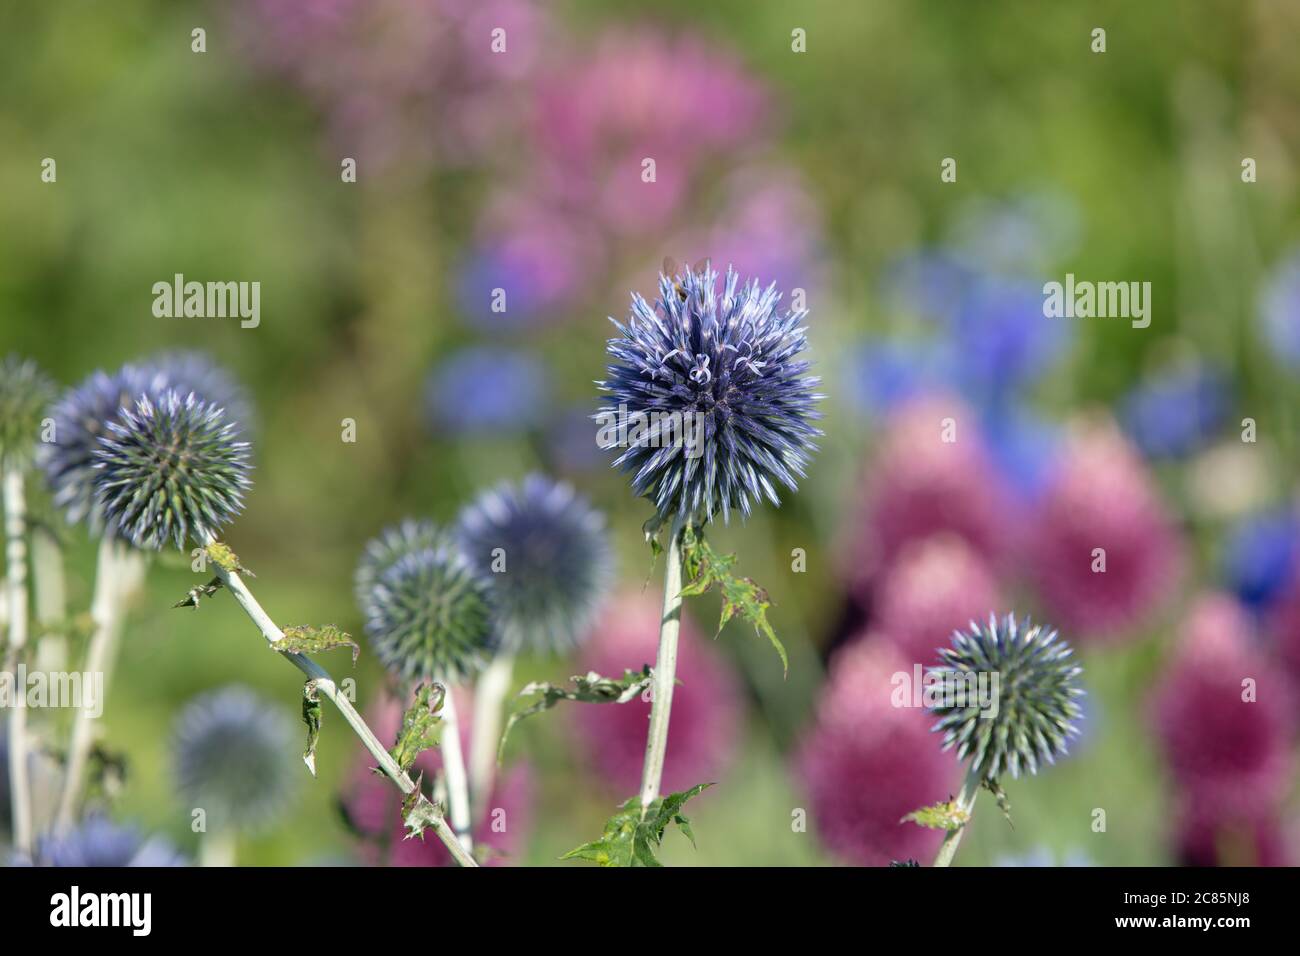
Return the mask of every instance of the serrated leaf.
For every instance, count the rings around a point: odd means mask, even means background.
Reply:
[[[317,681],[313,679],[306,682],[303,689],[302,718],[307,727],[307,743],[303,755],[304,762],[313,776],[316,776],[316,768],[315,755],[322,722],[322,706],[319,698]]]
[[[425,796],[421,788],[422,776],[416,780],[416,789],[403,800],[402,810],[404,823],[408,831],[404,839],[409,839],[418,836],[423,840],[425,830],[439,823],[445,817],[440,807]]]
[[[352,662],[355,667],[361,648],[351,636],[334,625],[327,625],[320,627],[309,625],[283,627],[283,638],[271,646],[273,650],[285,653],[315,654],[337,647],[347,646],[352,648]]]
[[[652,668],[645,664],[640,671],[626,670],[622,679],[605,678],[593,671],[569,678],[574,687],[569,688],[545,682],[531,682],[518,693],[520,698],[541,695],[535,703],[510,715],[503,732],[498,749],[498,761],[502,759],[509,734],[516,724],[527,717],[550,709],[563,700],[591,703],[626,703],[638,697],[653,681]]]
[[[390,753],[403,771],[409,771],[420,754],[426,750],[438,746],[442,720],[439,714],[445,700],[446,688],[439,683],[426,683],[416,689],[414,701],[404,715],[396,742]]]
[[[985,778],[980,785],[994,796],[996,803],[1010,826],[1014,829],[1009,800],[998,780],[994,778]]]
[[[580,846],[563,855],[561,860],[585,860],[604,867],[619,867],[634,866],[657,867],[661,866],[656,854],[670,825],[675,825],[685,833],[694,845],[694,838],[689,821],[681,812],[684,803],[714,784],[706,782],[681,792],[671,793],[651,804],[643,815],[639,797],[631,798],[620,805],[619,810],[606,824],[600,839]]]
[[[224,586],[220,578],[214,578],[205,585],[199,585],[189,589],[185,598],[173,605],[173,608],[193,607],[198,608],[202,597],[210,597]]]
[[[687,581],[681,591],[682,596],[697,596],[717,588],[723,598],[718,632],[737,615],[752,625],[758,634],[768,639],[780,657],[784,673],[788,676],[788,655],[766,616],[771,603],[767,591],[748,577],[738,577],[731,570],[737,559],[735,554],[721,555],[714,551],[702,535],[689,526],[682,530],[683,571]]]
[[[921,808],[910,813],[901,818],[900,822],[912,822],[923,827],[951,831],[959,829],[969,821],[971,815],[959,805],[956,800],[951,798],[947,801]]]

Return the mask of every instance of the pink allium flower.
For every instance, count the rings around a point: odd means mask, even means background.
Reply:
[[[1178,862],[1185,866],[1290,866],[1294,858],[1283,824],[1276,812],[1233,814],[1198,813],[1193,807],[1178,818],[1175,842]]]
[[[1270,612],[1267,619],[1267,629],[1273,645],[1275,655],[1290,680],[1293,691],[1293,700],[1300,701],[1300,574],[1298,574]]]
[[[1113,640],[1127,632],[1172,595],[1182,566],[1182,543],[1180,535],[1135,449],[1111,424],[1100,424],[1085,427],[1071,436],[1029,527],[1033,530],[1027,537],[1028,571],[1035,580],[1051,620],[1077,640]],[[1094,571],[1095,549],[1104,549],[1105,572]]]
[[[537,99],[536,133],[544,162],[548,162],[545,186],[620,234],[643,234],[665,225],[685,199],[695,174],[704,161],[729,155],[757,130],[767,103],[759,85],[735,59],[717,45],[695,36],[668,37],[652,30],[616,31],[603,35],[593,50],[578,50],[542,82]],[[655,183],[642,182],[642,163],[645,158],[655,159]]]
[[[466,162],[482,156],[506,126],[521,120],[522,81],[531,74],[547,41],[544,6],[536,0],[248,0],[233,24],[256,60],[299,87],[327,117],[336,147],[341,153],[375,165],[426,160],[436,155],[444,161]],[[505,30],[505,52],[493,52],[494,29]]]
[[[741,733],[744,707],[740,685],[728,662],[683,615],[676,674],[678,682],[673,695],[662,790],[667,793],[723,779],[734,758]],[[639,698],[624,704],[574,704],[568,709],[594,772],[620,794],[631,795],[638,789],[643,768],[650,703]],[[661,612],[659,604],[641,595],[625,595],[614,604],[595,630],[580,660],[579,670],[621,677],[625,669],[639,670],[644,664],[655,664]]]
[[[1199,599],[1192,610],[1170,664],[1155,692],[1154,719],[1159,741],[1184,806],[1183,810],[1197,832],[1242,820],[1253,821],[1274,812],[1286,790],[1292,765],[1289,753],[1291,730],[1289,689],[1266,658],[1253,648],[1247,613],[1228,596],[1214,595]],[[1245,679],[1254,680],[1255,701],[1243,700]]]
[[[993,567],[999,567],[1015,548],[1016,520],[1010,497],[986,451],[975,417],[959,399],[928,395],[907,403],[894,413],[868,467],[868,494],[857,538],[851,543],[849,581],[860,596],[874,578],[895,563],[906,544],[946,531],[958,537]],[[956,424],[956,441],[943,441],[946,419]]]
[[[810,821],[825,846],[840,859],[860,865],[883,865],[910,857],[926,862],[938,850],[942,833],[899,821],[909,812],[949,798],[959,786],[960,766],[951,753],[941,752],[939,739],[929,732],[934,719],[921,707],[893,707],[891,677],[900,671],[911,675],[911,667],[891,645],[873,637],[848,644],[833,657],[829,678],[818,704],[816,722],[803,740],[794,764],[810,803]]]
[[[366,865],[416,866],[451,866],[453,861],[443,842],[429,832],[422,838],[405,839],[407,832],[402,819],[400,795],[389,779],[373,772],[374,762],[368,753],[362,753],[353,767],[341,801],[350,823],[365,837],[359,852]],[[517,763],[498,775],[482,819],[475,822],[472,833],[476,845],[490,848],[486,861],[490,865],[508,864],[516,860],[523,849],[530,829],[534,787],[532,769],[528,763]],[[368,710],[367,721],[382,742],[395,740],[405,705],[387,695]],[[413,776],[423,771],[426,786],[441,770],[441,752],[437,748],[424,752],[416,760]],[[470,731],[466,717],[473,712],[471,694],[457,692],[456,700],[463,750],[468,754]]]
[[[964,627],[972,620],[985,621],[991,613],[1002,614],[1004,610],[996,579],[984,560],[960,537],[947,533],[907,544],[883,578],[875,607],[874,629],[897,646],[909,663],[937,664],[936,648],[948,645],[953,631]]]

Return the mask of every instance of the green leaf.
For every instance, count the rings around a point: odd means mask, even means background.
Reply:
[[[948,801],[915,810],[901,818],[900,822],[913,822],[923,827],[951,831],[962,828],[970,819],[969,812],[960,807],[956,801],[950,798]]]
[[[220,578],[214,578],[205,585],[199,585],[189,589],[185,598],[173,605],[173,608],[193,607],[198,608],[202,597],[210,597],[224,586]]]
[[[681,811],[686,802],[714,784],[699,784],[689,790],[669,794],[651,804],[643,815],[639,797],[631,798],[620,805],[619,810],[606,824],[600,839],[577,847],[562,856],[562,860],[578,859],[593,862],[602,867],[621,867],[634,866],[657,867],[661,866],[656,854],[670,825],[676,825],[695,844],[689,820]]]
[[[361,649],[350,635],[333,625],[318,627],[310,625],[283,627],[283,638],[271,646],[274,650],[284,653],[314,654],[337,647],[348,646],[352,648],[352,662],[355,667]]]
[[[418,836],[423,840],[425,829],[436,825],[443,820],[444,814],[439,805],[429,800],[421,790],[422,776],[416,782],[416,789],[403,800],[402,808],[404,824],[408,830],[405,840]]]
[[[315,755],[322,722],[322,706],[319,698],[317,681],[313,679],[307,681],[304,686],[302,708],[302,718],[307,727],[307,744],[303,754],[303,759],[312,775],[316,776]]]
[[[1010,826],[1014,829],[1014,825],[1011,816],[1009,799],[997,779],[993,778],[985,778],[980,785],[993,795],[998,806]]]
[[[541,695],[539,700],[529,706],[510,715],[502,735],[498,750],[498,761],[502,759],[509,734],[517,723],[527,717],[550,709],[563,700],[593,703],[625,703],[636,698],[651,685],[653,678],[651,666],[645,664],[640,671],[626,670],[622,679],[605,678],[593,671],[585,675],[576,675],[570,678],[574,686],[568,688],[545,682],[531,682],[519,692],[519,698]]]
[[[722,597],[722,607],[718,633],[734,617],[738,615],[753,626],[758,634],[767,638],[780,657],[784,673],[788,676],[789,665],[787,652],[768,621],[766,613],[770,603],[768,592],[749,578],[736,576],[731,570],[737,559],[735,555],[720,555],[712,549],[704,537],[689,525],[682,530],[683,571],[687,581],[681,592],[682,596],[699,596],[717,587]]]
[[[420,754],[426,750],[438,746],[442,720],[438,713],[442,708],[446,693],[445,687],[437,683],[425,683],[416,690],[414,702],[404,714],[400,730],[394,746],[389,752],[403,771],[409,771]]]

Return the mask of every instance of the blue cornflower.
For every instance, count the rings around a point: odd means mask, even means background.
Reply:
[[[542,364],[534,357],[522,352],[489,347],[473,347],[461,351],[443,362],[430,373],[425,388],[426,412],[434,428],[456,433],[523,430],[533,426],[543,419],[546,407],[549,384]]]
[[[509,651],[530,650],[557,653],[570,651],[587,632],[595,611],[612,578],[612,556],[607,537],[605,519],[567,484],[554,482],[539,475],[529,475],[519,486],[505,484],[484,493],[461,513],[458,532],[462,550],[488,586],[500,642]]]
[[[1194,365],[1172,369],[1149,379],[1134,389],[1124,401],[1122,417],[1128,431],[1139,448],[1150,457],[1181,457],[1196,451],[1211,439],[1223,421],[1227,410],[1228,390],[1224,376],[1212,369]]]
[[[599,384],[608,400],[595,417],[606,427],[626,416],[646,416],[650,429],[638,440],[635,424],[614,464],[632,475],[633,491],[652,500],[661,519],[672,516],[709,521],[720,511],[725,521],[734,507],[747,516],[762,496],[779,505],[778,484],[794,491],[814,449],[818,378],[805,375],[810,363],[799,358],[807,345],[804,310],[781,310],[775,284],[764,289],[753,278],[742,287],[737,273],[729,267],[720,298],[716,290],[717,272],[707,269],[674,277],[660,276],[660,297],[653,307],[635,293],[627,325],[611,320],[621,334],[608,342],[608,378]],[[670,440],[664,430],[674,421],[675,437]]]
[[[1250,516],[1238,524],[1229,534],[1223,558],[1223,573],[1229,587],[1246,606],[1256,609],[1266,608],[1290,584],[1300,548],[1296,516],[1286,510]]]

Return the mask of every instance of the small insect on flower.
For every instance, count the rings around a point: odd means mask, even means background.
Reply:
[[[752,279],[741,287],[739,274],[729,268],[720,299],[716,291],[717,275],[706,261],[703,270],[660,276],[660,296],[653,308],[639,295],[634,295],[627,325],[611,320],[621,335],[609,341],[608,378],[598,383],[610,402],[598,410],[596,419],[607,423],[629,418],[652,423],[648,431],[637,428],[613,464],[632,475],[633,491],[654,501],[660,519],[676,516],[707,522],[720,511],[725,521],[734,507],[749,515],[753,501],[764,497],[778,505],[777,484],[794,490],[815,447],[818,378],[805,375],[810,364],[797,358],[806,347],[805,310],[781,311],[775,284],[763,289]]]
[[[612,558],[603,517],[566,483],[557,483],[539,475],[530,475],[518,486],[506,484],[487,491],[461,513],[458,535],[462,551],[488,586],[501,645],[512,653],[524,649],[561,654],[573,648],[588,630],[592,617],[612,578]]]
[[[1082,716],[1077,699],[1085,694],[1078,681],[1083,669],[1072,661],[1073,650],[1053,629],[1018,621],[1010,613],[1000,621],[992,615],[984,626],[971,623],[969,631],[953,633],[952,646],[938,650],[942,664],[928,670],[943,692],[943,701],[931,709],[940,719],[931,730],[943,733],[943,750],[955,747],[960,760],[970,758],[972,771],[993,782],[1007,772],[1018,778],[1022,770],[1034,775],[1042,762],[1053,763],[1056,757],[1067,752],[1066,742],[1078,732],[1073,722]],[[990,703],[979,688],[981,681],[993,686],[994,698]]]
[[[34,362],[11,353],[0,361],[0,463],[6,468],[25,468],[37,450],[42,423],[48,405],[54,396],[54,385]]]
[[[446,541],[401,555],[379,574],[361,602],[367,636],[381,662],[390,673],[408,680],[427,679],[458,683],[482,669],[489,655],[491,624],[486,588],[459,550]]]
[[[198,540],[207,535],[214,536],[243,509],[243,494],[250,486],[249,443],[237,439],[234,426],[226,421],[222,411],[190,394],[167,389],[155,400],[142,395],[133,409],[123,409],[120,421],[111,422],[95,453],[95,497],[109,524],[138,548],[160,551],[169,540],[183,550],[187,536]]]

